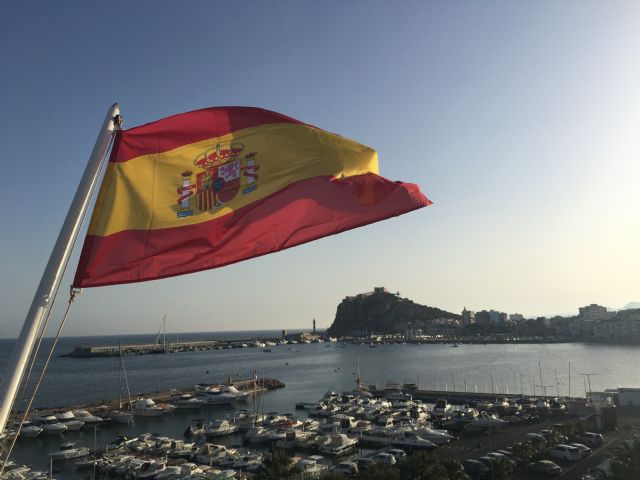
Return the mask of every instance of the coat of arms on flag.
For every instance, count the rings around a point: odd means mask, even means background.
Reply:
[[[191,178],[193,174],[190,170],[182,173],[181,186],[176,190],[179,196],[177,200],[179,207],[177,218],[187,217],[193,215],[192,198],[198,211],[207,211],[219,207],[232,200],[244,185],[243,194],[248,194],[256,189],[257,171],[260,167],[254,163],[257,152],[250,152],[243,156],[244,145],[240,143],[232,143],[228,145],[217,144],[196,157],[194,165],[202,169],[196,176],[194,185]]]

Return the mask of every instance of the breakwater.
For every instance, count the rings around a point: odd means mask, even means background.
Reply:
[[[152,343],[120,345],[77,346],[70,352],[60,355],[63,357],[82,358],[101,357],[115,357],[121,354],[125,356],[153,354],[159,354],[194,351],[201,351],[218,349],[241,348],[260,346],[265,347],[264,343],[268,342],[274,345],[277,339],[270,338],[257,340],[253,339],[217,340],[159,343]]]

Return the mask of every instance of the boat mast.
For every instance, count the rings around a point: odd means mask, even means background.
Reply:
[[[120,112],[118,104],[113,104],[108,111],[63,224],[44,271],[7,367],[5,376],[0,387],[0,435],[2,434],[13,405],[38,333],[41,328],[43,319],[63,275],[65,266],[71,254],[75,239],[80,229],[84,215],[89,206],[91,196],[98,183],[100,171],[116,127],[120,120]]]

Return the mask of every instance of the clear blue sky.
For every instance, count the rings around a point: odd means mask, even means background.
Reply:
[[[216,105],[249,105],[273,109],[378,149],[382,176],[419,183],[435,205],[405,216],[222,269],[143,284],[85,290],[66,329],[67,334],[155,332],[165,312],[169,331],[189,331],[307,327],[315,316],[319,326],[329,326],[342,297],[385,285],[416,301],[451,310],[493,308],[532,315],[576,313],[578,306],[596,301],[614,309],[640,297],[640,187],[640,3],[580,1],[429,2],[425,1],[253,1],[0,2],[0,189],[4,203],[0,211],[0,336],[14,336],[19,330],[107,108],[119,101],[127,128],[175,113]]]

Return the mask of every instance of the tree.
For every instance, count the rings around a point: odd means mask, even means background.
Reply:
[[[404,480],[405,477],[400,476],[397,468],[385,464],[381,462],[373,462],[363,471],[356,477],[360,480]]]
[[[396,466],[399,472],[399,477],[403,480],[450,480],[447,471],[443,465],[439,462],[437,458],[430,454],[425,452],[417,452],[407,458]]]
[[[614,458],[611,463],[612,475],[612,479],[617,480],[621,480],[634,478],[640,478],[640,438],[623,442],[614,452]]]
[[[274,448],[263,463],[261,470],[257,474],[256,479],[261,480],[277,480],[294,479],[299,472],[298,468],[294,466],[291,458],[287,457],[282,449]]]
[[[447,475],[448,480],[471,480],[465,471],[462,465],[457,459],[446,458],[441,463]]]

